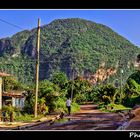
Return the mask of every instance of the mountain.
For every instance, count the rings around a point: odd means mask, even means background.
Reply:
[[[82,19],[76,18],[70,18],[68,19],[58,19],[54,21],[47,25],[41,26],[41,34],[40,57],[40,80],[47,79],[55,72],[60,71],[64,71],[70,79],[78,75],[86,77],[87,76],[92,75],[97,72],[100,66],[104,63],[104,69],[112,68],[116,69],[116,73],[108,78],[110,83],[116,79],[120,79],[120,70],[122,69],[124,70],[123,77],[124,82],[127,78],[134,70],[133,62],[138,54],[140,53],[140,49],[129,41],[115,32],[110,28],[104,25],[100,24],[90,21]],[[35,28],[30,31],[26,30],[18,33],[9,38],[0,39],[0,71],[6,71],[18,77],[19,80],[23,82],[33,82],[35,74],[36,40],[36,35],[37,29]]]

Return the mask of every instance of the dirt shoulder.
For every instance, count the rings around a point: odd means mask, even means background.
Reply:
[[[58,115],[49,115],[40,119],[33,120],[28,122],[18,122],[20,121],[16,122],[0,122],[0,130],[14,130],[15,129],[16,130],[28,127],[32,127],[33,126],[38,125],[45,122],[54,120],[57,116],[58,118]]]

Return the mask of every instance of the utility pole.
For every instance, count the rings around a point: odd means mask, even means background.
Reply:
[[[36,82],[35,95],[35,105],[34,116],[36,119],[37,115],[37,111],[38,97],[38,89],[39,75],[39,55],[40,41],[40,19],[38,19],[38,23],[37,34],[37,40],[36,53]]]
[[[0,76],[0,114],[1,116],[2,104],[2,78]]]
[[[73,92],[74,80],[74,71],[72,71],[72,82],[71,95],[71,102],[73,98]]]
[[[122,90],[122,86],[123,78],[122,80],[123,76],[123,69],[121,69],[121,89],[120,87],[121,91],[121,102],[122,100],[122,93],[123,95]]]

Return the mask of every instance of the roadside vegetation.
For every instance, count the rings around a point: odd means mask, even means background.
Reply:
[[[129,110],[137,104],[139,104],[140,100],[140,71],[138,70],[131,75],[129,77],[126,82],[122,87],[122,90],[114,85],[110,83],[111,84],[97,83],[96,85],[92,85],[88,80],[84,80],[79,77],[78,77],[73,80],[68,80],[68,79],[65,73],[61,72],[56,73],[48,80],[44,80],[39,82],[39,88],[38,109],[38,118],[44,117],[51,114],[67,113],[66,102],[66,101],[68,97],[72,97],[72,113],[74,113],[80,110],[80,104],[88,103],[97,104],[99,109],[106,112],[117,112],[123,110]],[[23,110],[17,109],[19,108],[14,108],[11,106],[5,106],[3,107],[3,111],[5,110],[7,114],[6,113],[7,117],[11,111],[14,113],[14,120],[17,121],[29,121],[33,119],[34,117],[33,115],[34,111],[34,101],[35,97],[34,93],[35,85],[33,85],[27,86],[17,82],[16,79],[9,77],[11,78],[6,78],[4,81],[6,85],[5,88],[6,91],[16,89],[23,89],[27,91],[27,92],[24,109]]]

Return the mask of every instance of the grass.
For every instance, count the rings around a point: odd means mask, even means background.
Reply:
[[[67,118],[63,118],[63,119],[56,120],[55,123],[64,123],[68,121],[68,119]]]
[[[80,111],[80,106],[76,103],[73,102],[71,106],[71,111],[72,113],[76,113],[76,112]]]
[[[34,115],[24,114],[25,115],[16,116],[14,119],[14,121],[21,122],[21,121],[24,122],[31,122],[31,121],[40,119],[44,116],[40,115],[36,118],[34,118]]]
[[[106,107],[104,106],[101,107],[100,110],[106,112],[112,112],[125,111],[131,110],[131,108],[126,107],[120,104],[108,104]],[[106,109],[109,108],[110,107],[110,109]]]
[[[126,111],[132,109],[127,107],[126,107],[122,105],[120,105],[114,104],[112,111],[114,112],[121,111]]]

